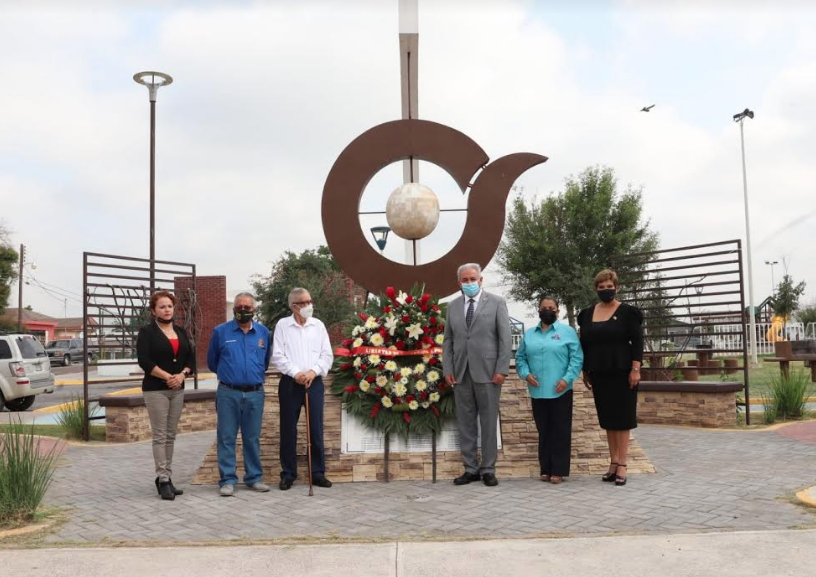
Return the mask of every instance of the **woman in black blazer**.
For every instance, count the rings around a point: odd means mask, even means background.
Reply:
[[[137,340],[138,363],[145,373],[142,388],[153,435],[152,447],[156,474],[155,484],[161,499],[172,500],[184,491],[175,488],[172,482],[172,459],[177,428],[184,402],[184,381],[194,370],[194,356],[191,343],[184,329],[173,322],[176,297],[168,291],[157,291],[151,295],[149,303],[154,322],[140,329]]]
[[[618,277],[613,270],[603,270],[595,276],[595,286],[600,302],[581,311],[577,319],[580,329],[580,340],[584,355],[583,373],[585,386],[592,390],[601,428],[606,429],[611,461],[609,471],[601,478],[607,482],[614,481],[617,486],[625,486],[627,478],[626,470],[630,430],[637,427],[637,386],[640,380],[640,370],[643,354],[642,314],[639,309],[621,302],[615,298],[618,286]]]

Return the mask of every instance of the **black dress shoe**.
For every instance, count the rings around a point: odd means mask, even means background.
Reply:
[[[465,472],[463,475],[454,479],[453,483],[459,486],[468,484],[472,482],[479,481],[481,477],[478,473]]]
[[[293,480],[288,478],[282,478],[279,484],[279,486],[280,490],[285,491],[291,488],[293,483]]]
[[[176,496],[183,495],[184,491],[175,487],[171,479],[168,480],[171,489],[174,493]]]
[[[175,500],[175,495],[172,490],[169,482],[160,482],[159,487],[159,492],[163,500]]]
[[[494,486],[498,485],[498,481],[494,473],[486,473],[482,475],[483,483],[487,486]]]
[[[333,483],[324,476],[320,476],[312,478],[313,485],[320,487],[326,488],[330,488]]]

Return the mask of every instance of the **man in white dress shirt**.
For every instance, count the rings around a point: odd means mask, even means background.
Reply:
[[[279,320],[274,330],[272,363],[282,374],[279,385],[281,482],[279,486],[281,490],[289,490],[297,476],[297,425],[306,394],[309,394],[312,474],[313,485],[329,488],[332,484],[325,475],[323,432],[324,384],[322,378],[328,374],[333,361],[333,355],[327,331],[324,324],[313,316],[313,302],[308,291],[303,288],[295,288],[289,293],[288,302],[293,315]]]

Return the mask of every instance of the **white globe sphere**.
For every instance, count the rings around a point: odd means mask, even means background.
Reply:
[[[386,206],[386,217],[389,226],[396,235],[407,240],[418,240],[431,234],[438,224],[440,211],[438,198],[430,188],[418,183],[407,183],[394,190],[389,197]]]

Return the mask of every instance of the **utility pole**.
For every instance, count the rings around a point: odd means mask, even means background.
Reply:
[[[23,300],[24,273],[25,251],[24,243],[20,245],[19,264],[19,271],[18,306],[18,325],[17,329],[18,333],[22,333],[22,322]]]

